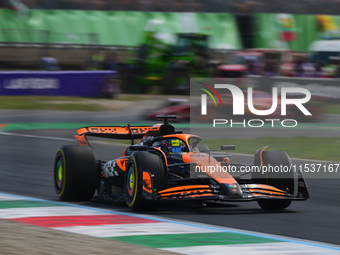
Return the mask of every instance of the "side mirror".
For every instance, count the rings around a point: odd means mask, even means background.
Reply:
[[[235,150],[235,145],[221,145],[220,149],[223,150]]]
[[[147,146],[133,145],[135,146],[131,146],[130,145],[129,150],[134,151],[147,151],[148,147]]]

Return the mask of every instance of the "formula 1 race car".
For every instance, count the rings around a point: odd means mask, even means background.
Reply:
[[[68,201],[85,201],[94,198],[101,198],[105,200],[114,200],[123,197],[127,205],[134,210],[141,210],[152,208],[160,202],[183,200],[206,203],[211,202],[230,202],[257,201],[262,209],[285,209],[295,200],[306,200],[309,196],[307,186],[301,173],[293,170],[291,160],[284,151],[266,151],[267,147],[263,147],[255,153],[254,164],[231,163],[228,154],[221,154],[223,150],[235,150],[235,145],[222,145],[218,156],[206,146],[200,143],[201,137],[190,134],[184,134],[168,123],[168,119],[173,119],[177,116],[156,116],[164,122],[151,126],[130,126],[84,127],[79,129],[76,138],[80,145],[69,145],[61,147],[57,152],[54,165],[54,183],[56,192],[60,199]],[[131,139],[131,145],[127,147],[119,158],[106,161],[98,159],[87,139],[88,136],[116,139]],[[136,144],[134,139],[140,139]],[[277,170],[269,172],[270,168]],[[247,169],[253,171],[241,171]]]

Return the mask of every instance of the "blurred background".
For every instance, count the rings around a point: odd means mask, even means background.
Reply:
[[[74,136],[76,129],[85,126],[100,126],[153,125],[157,114],[175,114],[179,117],[174,124],[177,129],[201,135],[204,143],[213,150],[224,144],[236,144],[234,162],[253,162],[253,154],[260,146],[270,146],[271,150],[285,150],[299,165],[309,164],[315,160],[339,162],[340,128],[340,0],[100,0],[0,0],[0,145],[0,192],[56,200],[51,169],[56,151],[63,145],[75,142]],[[278,214],[260,213],[250,205],[232,206],[220,211],[190,211],[178,214],[176,210],[160,211],[162,216],[250,230],[332,243],[339,245],[339,216],[340,189],[338,179],[329,171],[328,180],[320,180],[319,175],[307,174],[312,198],[305,203],[296,203],[296,209]],[[297,119],[299,125],[294,128],[282,128],[279,121],[272,127],[267,123],[261,128],[235,127],[225,126],[212,131],[211,125],[193,126],[189,114],[201,109],[190,100],[190,78],[213,78],[225,83],[237,85],[246,93],[246,88],[253,87],[254,108],[269,109],[272,104],[272,87],[299,87],[308,89],[313,97],[305,106],[314,115],[305,117],[295,106],[287,108],[287,119]],[[232,108],[231,95],[222,95],[223,107],[208,97],[209,118],[222,111],[226,119]],[[98,155],[108,160],[120,155],[127,144],[99,143]],[[245,119],[259,119],[246,109]],[[280,112],[274,112],[270,118],[282,119]],[[205,124],[200,115],[196,120]],[[118,210],[128,210],[117,205]]]
[[[340,31],[339,0],[324,0],[320,1],[304,0],[297,1],[257,0],[184,0],[98,0],[94,1],[72,0],[0,0],[0,70],[3,72],[0,79],[0,95],[43,95],[100,97],[113,98],[121,93],[130,94],[161,94],[189,95],[190,88],[189,79],[193,77],[219,77],[241,87],[255,87],[258,91],[270,92],[272,87],[289,86],[305,87],[311,91],[318,104],[322,101],[337,103],[340,96],[340,91],[337,80],[340,75]],[[183,104],[182,100],[172,100],[168,105]],[[333,107],[336,114],[338,108]]]

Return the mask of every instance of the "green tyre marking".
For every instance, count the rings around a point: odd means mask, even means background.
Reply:
[[[56,161],[57,161],[56,165],[55,174],[55,186],[57,193],[58,197],[62,197],[65,190],[66,182],[66,174],[65,155],[63,151],[64,150],[59,149],[57,153],[59,154],[59,155]]]

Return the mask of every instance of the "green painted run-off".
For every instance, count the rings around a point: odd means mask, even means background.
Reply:
[[[133,244],[147,246],[154,248],[166,248],[181,247],[196,246],[219,245],[248,244],[281,242],[281,241],[273,239],[260,237],[249,235],[230,232],[214,232],[212,233],[201,233],[179,234],[152,235],[142,235],[132,236],[112,237],[108,239],[112,239]]]
[[[0,201],[0,209],[19,208],[38,207],[50,207],[61,206],[65,206],[60,204],[47,202],[40,201],[22,200],[13,200],[9,201]]]

